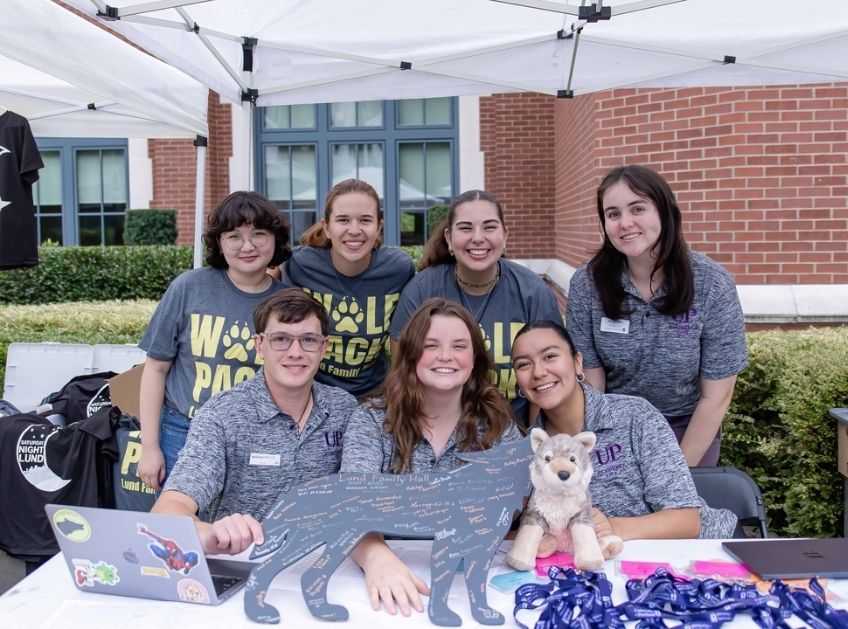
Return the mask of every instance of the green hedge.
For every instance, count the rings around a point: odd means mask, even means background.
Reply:
[[[192,266],[192,248],[169,246],[109,247],[42,247],[39,252],[40,262],[37,266],[0,272],[0,304],[31,304],[80,301],[99,301],[121,299],[159,299],[173,278]]]
[[[131,209],[126,213],[123,236],[125,244],[133,246],[148,245],[174,245],[177,237],[176,210]]]
[[[729,416],[726,420],[721,463],[738,467],[748,472],[757,482],[763,492],[771,531],[780,536],[836,537],[842,532],[843,478],[837,471],[836,423],[828,415],[828,409],[848,404],[848,328],[840,327],[788,332],[773,331],[750,333],[748,339],[751,365],[739,375]]]

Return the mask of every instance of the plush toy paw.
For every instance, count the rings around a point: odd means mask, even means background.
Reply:
[[[515,553],[514,550],[507,554],[506,561],[513,568],[520,571],[532,571],[535,567],[535,555],[523,555]]]
[[[579,551],[574,555],[574,566],[580,570],[588,570],[595,571],[599,570],[603,567],[604,557],[599,548],[595,549],[590,549]]]
[[[623,548],[623,540],[619,537],[615,535],[609,535],[598,539],[599,543],[604,559],[609,559],[619,554]]]
[[[536,552],[536,556],[542,558],[546,558],[552,555],[558,550],[558,543],[557,538],[549,533],[546,533],[539,543],[538,548]]]

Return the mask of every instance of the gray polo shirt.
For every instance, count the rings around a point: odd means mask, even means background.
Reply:
[[[583,430],[594,432],[597,438],[595,449],[590,456],[594,469],[590,487],[593,505],[609,517],[633,517],[668,509],[699,507],[701,523],[700,538],[732,538],[737,519],[729,510],[711,508],[700,499],[679,446],[672,431],[664,417],[644,399],[630,396],[601,393],[583,384],[585,399],[585,421]],[[544,418],[540,417],[540,423],[544,428]]]
[[[298,434],[295,421],[276,406],[266,385],[264,369],[260,369],[256,376],[211,398],[198,412],[191,424],[186,444],[163,489],[180,491],[194,500],[202,513],[220,496],[216,519],[236,513],[247,513],[261,520],[282,494],[297,484],[337,472],[341,461],[343,439],[349,419],[356,409],[356,398],[341,389],[317,383],[312,384],[313,407],[303,430]]]
[[[739,373],[748,363],[743,314],[733,279],[721,266],[704,255],[689,251],[694,283],[694,300],[689,312],[674,316],[662,315],[655,307],[656,300],[664,295],[663,288],[651,302],[644,301],[632,284],[626,270],[622,277],[626,295],[622,306],[632,312],[615,323],[607,319],[587,265],[582,265],[571,279],[566,314],[567,328],[577,350],[582,352],[585,368],[603,368],[606,374],[606,392],[644,397],[666,416],[688,415],[693,412],[700,398],[700,378],[719,380]]]
[[[384,410],[376,409],[366,404],[359,407],[351,419],[345,435],[341,472],[374,473],[389,473],[394,455],[394,437],[383,430],[386,414]],[[442,453],[437,456],[429,442],[423,439],[415,446],[412,453],[411,472],[448,472],[467,464],[457,457],[456,428],[451,435]],[[495,444],[511,442],[520,439],[522,435],[514,423],[510,422],[508,427]]]

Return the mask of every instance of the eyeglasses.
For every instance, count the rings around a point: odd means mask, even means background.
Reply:
[[[268,340],[271,348],[276,351],[284,351],[290,349],[294,341],[298,341],[302,350],[306,352],[314,352],[320,350],[322,344],[327,337],[315,334],[308,334],[300,336],[293,336],[286,334],[274,334],[260,333],[260,336]]]
[[[238,232],[232,232],[222,236],[221,241],[223,247],[230,251],[238,251],[243,247],[246,240],[249,240],[254,247],[259,248],[267,245],[271,238],[271,233],[267,231],[259,230],[251,232],[247,237]]]

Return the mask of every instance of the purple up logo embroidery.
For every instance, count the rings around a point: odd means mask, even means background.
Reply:
[[[692,307],[691,309],[684,313],[672,316],[672,321],[670,325],[670,329],[677,332],[678,335],[683,336],[687,336],[696,329],[694,322],[699,313],[699,309]]]
[[[595,473],[598,477],[611,478],[617,476],[620,471],[624,468],[624,462],[619,460],[622,450],[622,446],[616,442],[609,444],[602,444],[593,451]]]
[[[328,450],[337,450],[342,448],[343,435],[343,431],[339,430],[333,431],[324,431],[324,437],[326,445]]]

